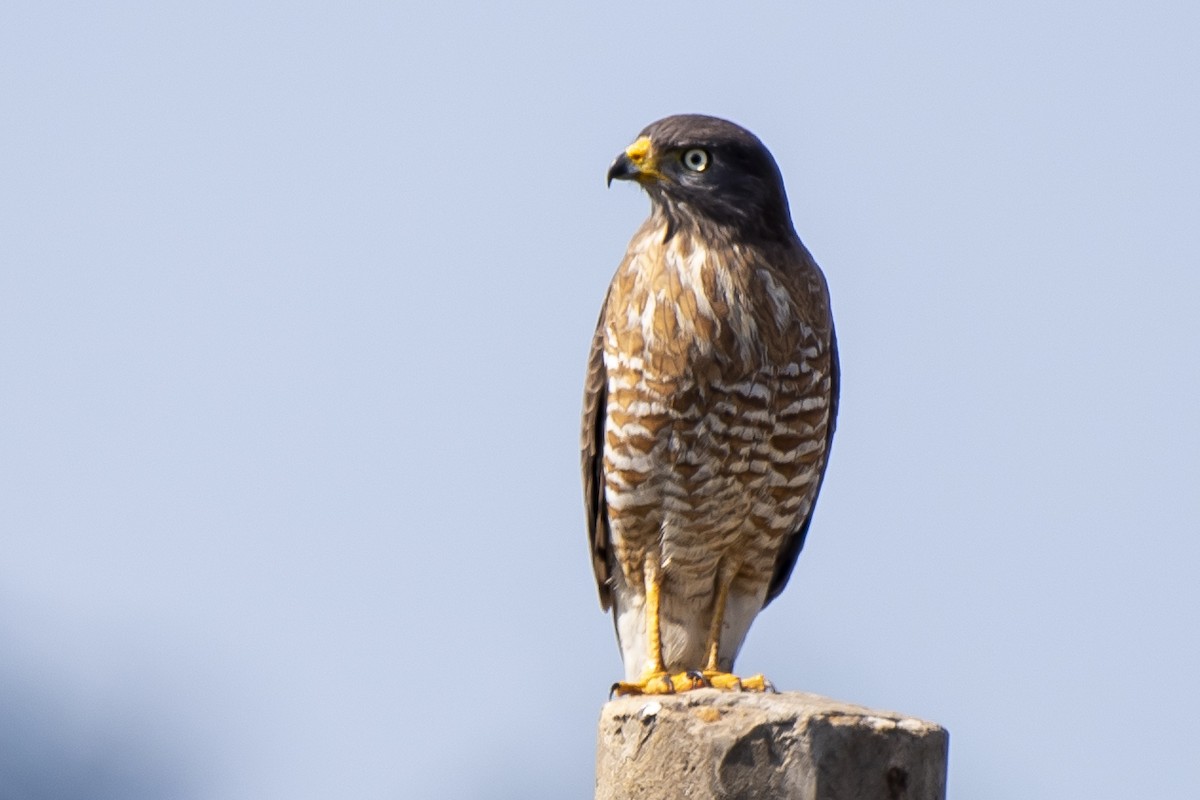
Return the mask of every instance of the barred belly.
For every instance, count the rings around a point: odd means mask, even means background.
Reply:
[[[702,385],[694,380],[674,382],[669,386],[643,373],[611,370],[604,453],[607,499],[617,564],[618,629],[624,650],[627,641],[634,651],[626,659],[626,671],[631,676],[643,670],[646,654],[637,651],[645,624],[641,606],[647,559],[661,571],[664,658],[669,668],[693,666],[702,658],[718,579],[732,582],[721,647],[725,669],[730,669],[755,613],[761,608],[783,542],[810,510],[824,454],[825,430],[821,374],[793,363],[761,371],[743,380]]]

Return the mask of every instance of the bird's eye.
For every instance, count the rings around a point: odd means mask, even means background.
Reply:
[[[682,159],[683,164],[690,170],[697,172],[702,172],[708,167],[710,159],[708,154],[705,150],[696,148],[688,150],[683,154]]]

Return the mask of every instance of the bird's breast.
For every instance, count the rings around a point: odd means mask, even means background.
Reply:
[[[662,383],[732,381],[791,367],[798,352],[803,355],[802,339],[809,338],[819,345],[820,337],[808,318],[814,295],[823,291],[823,286],[810,284],[803,272],[790,274],[761,252],[730,242],[712,242],[680,231],[663,242],[664,229],[651,227],[639,233],[632,243],[628,257],[616,274],[606,308],[605,334],[606,354],[652,381]]]
[[[808,317],[809,299],[803,274],[787,275],[736,245],[716,247],[679,233],[664,243],[661,230],[640,234],[615,279],[606,308],[604,354],[608,383],[604,449],[606,494],[620,562],[637,564],[645,547],[662,547],[662,558],[688,571],[708,572],[723,553],[737,550],[767,573],[782,539],[808,509],[822,467],[829,406],[829,347],[816,320]]]

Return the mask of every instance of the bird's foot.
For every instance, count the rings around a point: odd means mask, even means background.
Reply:
[[[712,670],[705,670],[702,674],[708,686],[727,691],[748,691],[777,693],[774,685],[761,674],[743,678],[731,673]]]
[[[654,671],[644,674],[639,680],[631,682],[616,682],[610,690],[610,696],[673,694],[709,686],[709,682],[704,673],[698,670],[690,670],[673,674],[662,671]]]
[[[774,685],[761,674],[743,678],[731,673],[714,670],[689,670],[673,674],[662,671],[649,672],[636,681],[615,683],[610,690],[610,696],[645,695],[655,695],[672,694],[702,688],[713,688],[725,691],[777,692]]]

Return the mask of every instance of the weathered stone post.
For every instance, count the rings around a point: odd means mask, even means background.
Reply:
[[[879,800],[944,800],[949,733],[938,725],[891,712],[873,710],[806,693],[763,694],[698,690],[670,696],[618,698],[606,704],[601,714],[597,752],[596,800]]]

